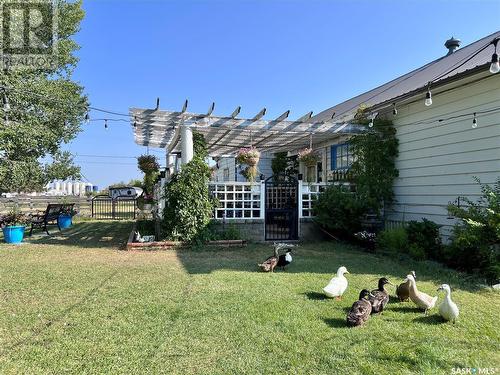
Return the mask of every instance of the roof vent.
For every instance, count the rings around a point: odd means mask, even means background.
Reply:
[[[452,37],[446,41],[444,45],[448,50],[447,56],[448,55],[453,54],[455,50],[459,48],[461,42],[459,39],[455,39],[452,35]]]

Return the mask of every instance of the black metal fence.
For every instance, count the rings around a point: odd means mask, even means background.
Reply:
[[[124,220],[136,218],[136,213],[137,203],[135,198],[126,197],[113,199],[106,195],[97,195],[92,200],[91,210],[92,218],[99,219]]]

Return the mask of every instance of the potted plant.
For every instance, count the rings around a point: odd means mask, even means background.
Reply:
[[[61,210],[60,214],[58,218],[58,224],[61,229],[63,229],[71,227],[72,223],[72,218],[76,213],[72,205],[65,205]]]
[[[319,157],[316,152],[313,151],[312,148],[306,148],[298,152],[298,161],[304,163],[306,167],[311,167],[315,166],[318,162],[319,161]]]
[[[153,155],[142,155],[137,158],[138,162],[138,168],[145,174],[153,173],[158,171],[160,167],[156,157]]]
[[[28,216],[19,211],[19,210],[15,208],[7,214],[0,217],[0,223],[4,236],[4,242],[12,244],[17,244],[21,243],[24,237],[25,228],[29,221]]]
[[[154,203],[154,200],[153,195],[149,194],[144,194],[142,201],[144,210],[149,211],[151,210]]]
[[[251,182],[254,182],[258,173],[257,165],[260,159],[260,152],[254,147],[250,147],[248,148],[240,148],[236,156],[236,160],[238,163],[247,165],[247,167],[242,171],[242,175],[246,178]]]

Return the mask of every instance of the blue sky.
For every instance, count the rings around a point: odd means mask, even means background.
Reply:
[[[84,5],[86,16],[75,39],[82,46],[77,56],[81,59],[73,77],[84,86],[93,106],[126,113],[129,107],[155,107],[156,97],[161,97],[161,109],[180,109],[186,97],[190,102],[190,110],[205,112],[212,101],[216,102],[215,114],[230,114],[238,104],[242,106],[241,116],[252,116],[265,106],[268,110],[266,117],[272,118],[290,109],[290,119],[299,117],[311,110],[315,113],[386,82],[445,54],[444,42],[452,35],[462,40],[463,46],[500,29],[500,1],[230,1],[163,1],[85,0]],[[92,121],[67,148],[77,155],[76,160],[86,178],[101,187],[117,182],[142,177],[136,167],[135,157],[146,152],[145,148],[135,145],[130,124],[111,121],[106,131],[103,121]],[[91,113],[93,119],[113,116]],[[162,158],[162,150],[150,150]]]

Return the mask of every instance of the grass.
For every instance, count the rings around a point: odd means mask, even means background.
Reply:
[[[401,262],[329,242],[304,244],[298,250],[288,272],[259,273],[255,265],[273,251],[267,245],[253,245],[243,249],[212,251],[125,252],[120,250],[131,226],[130,222],[82,222],[62,234],[49,238],[39,235],[20,246],[0,245],[0,368],[2,373],[130,373],[203,374],[239,373],[370,374],[451,373],[453,368],[476,367],[500,368],[500,294],[477,288],[456,273],[431,263]],[[435,310],[427,318],[410,303],[391,302],[382,316],[373,316],[364,328],[348,328],[344,325],[346,312],[363,287],[375,288],[377,277],[384,276],[398,284],[410,269],[416,269],[420,290],[433,294],[440,283],[447,282],[452,286],[454,299],[462,310],[458,324],[442,323]],[[340,264],[349,268],[349,287],[341,302],[323,298],[321,291]]]

